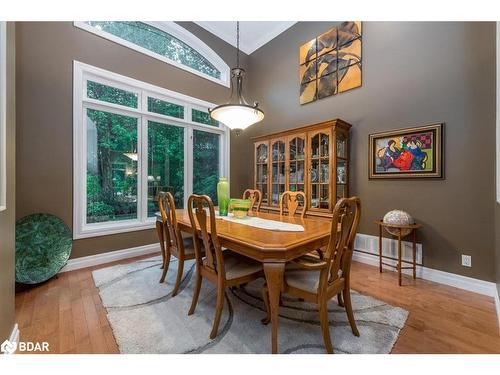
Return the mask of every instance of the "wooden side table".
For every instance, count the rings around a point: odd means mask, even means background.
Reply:
[[[374,222],[379,226],[379,272],[382,273],[382,266],[385,265],[391,267],[396,268],[398,272],[399,282],[399,286],[403,285],[402,284],[402,269],[413,269],[413,278],[416,279],[416,233],[417,229],[423,226],[420,224],[403,225],[385,224],[382,220],[378,220]],[[383,228],[385,228],[387,232],[393,236],[397,237],[398,241],[398,262],[396,266],[383,262],[383,258],[394,259],[389,257],[382,255],[382,237]],[[411,262],[406,261],[402,260],[402,246],[401,244],[402,238],[412,234],[413,240],[413,261]],[[396,235],[392,234],[387,231],[387,228],[396,229],[397,233]],[[412,264],[412,267],[403,267],[402,263]],[[409,233],[403,235],[403,230],[410,230]]]

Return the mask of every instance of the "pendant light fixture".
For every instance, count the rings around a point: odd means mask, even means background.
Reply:
[[[237,67],[231,69],[231,95],[228,103],[219,105],[209,111],[211,117],[216,120],[222,123],[231,129],[236,131],[237,135],[246,128],[264,119],[264,112],[258,107],[258,103],[256,102],[252,105],[248,104],[243,95],[243,81],[245,74],[245,70],[240,68],[239,61],[239,22],[237,22]]]

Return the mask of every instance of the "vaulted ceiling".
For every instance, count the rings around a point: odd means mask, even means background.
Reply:
[[[256,50],[270,41],[295,24],[295,21],[240,21],[240,50],[249,55]],[[236,22],[232,21],[200,21],[196,23],[208,31],[236,47]]]

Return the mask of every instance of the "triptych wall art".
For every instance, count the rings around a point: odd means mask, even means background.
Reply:
[[[361,86],[362,80],[362,25],[360,21],[344,22],[339,26],[331,29],[312,40],[302,45],[299,52],[300,71],[300,104],[304,104]]]

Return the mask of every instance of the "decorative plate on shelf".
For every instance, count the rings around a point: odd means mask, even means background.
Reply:
[[[47,280],[58,273],[68,260],[72,249],[72,235],[70,230],[62,220],[55,216],[48,214],[34,214],[22,218],[16,222],[16,282],[27,284],[33,284],[40,283]]]

